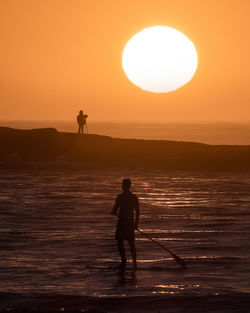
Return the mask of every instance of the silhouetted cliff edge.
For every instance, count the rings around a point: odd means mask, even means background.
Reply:
[[[97,135],[82,135],[70,133],[62,133],[53,128],[28,130],[21,130],[4,127],[0,127],[0,164],[1,168],[7,168],[15,166],[22,167],[36,166],[37,164],[41,164],[51,166],[55,165],[66,166],[100,167],[104,166],[158,169],[191,170],[250,170],[250,146],[210,145],[200,143],[169,141],[124,139],[120,139]]]

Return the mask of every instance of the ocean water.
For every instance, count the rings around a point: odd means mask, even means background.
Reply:
[[[0,294],[4,292],[26,295],[36,294],[85,296],[99,298],[144,297],[164,296],[179,297],[206,297],[221,295],[230,298],[235,296],[250,294],[250,252],[249,248],[250,236],[250,173],[205,173],[150,171],[106,170],[54,171],[36,171],[0,172],[1,191],[0,198],[0,233],[1,237],[0,278]],[[163,245],[184,259],[188,266],[183,270],[168,253],[139,233],[135,236],[138,258],[138,271],[132,271],[130,262],[124,274],[114,267],[119,264],[119,256],[114,238],[116,223],[116,217],[109,215],[116,195],[121,192],[121,179],[129,176],[133,183],[132,190],[139,198],[141,210],[139,228]]]
[[[250,123],[236,123],[231,122],[217,123],[206,123],[204,122],[196,123],[127,123],[93,122],[90,120],[88,123],[88,133],[95,134],[105,135],[113,137],[125,138],[142,139],[165,140],[190,141],[197,142],[201,142],[209,144],[215,144],[246,145],[250,145]],[[77,126],[75,121],[0,121],[0,126],[6,126],[15,128],[26,129],[48,127],[55,127],[58,131],[69,132],[77,132]]]

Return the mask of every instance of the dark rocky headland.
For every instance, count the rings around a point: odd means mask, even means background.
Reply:
[[[250,170],[250,146],[228,145],[212,145],[190,142],[184,142],[160,140],[142,140],[110,138],[112,137],[89,134],[79,135],[80,134],[58,132],[57,130],[52,128],[44,129],[22,130],[5,127],[0,127],[0,168],[20,168],[59,167],[71,168],[84,167],[89,168],[112,167],[122,167],[152,169],[185,170]]]

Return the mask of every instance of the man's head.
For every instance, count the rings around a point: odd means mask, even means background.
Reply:
[[[122,184],[122,188],[124,191],[128,191],[130,189],[131,185],[131,180],[129,179],[123,179]]]
[[[83,114],[83,110],[80,110],[79,113],[80,114],[82,115]]]

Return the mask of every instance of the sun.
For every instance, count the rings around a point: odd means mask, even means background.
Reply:
[[[198,62],[198,56],[194,44],[182,33],[172,28],[165,26],[154,26],[144,29],[136,34],[127,42],[122,55],[122,64],[124,71],[131,82],[144,90],[157,93],[165,93],[176,90],[191,80],[197,68]]]

